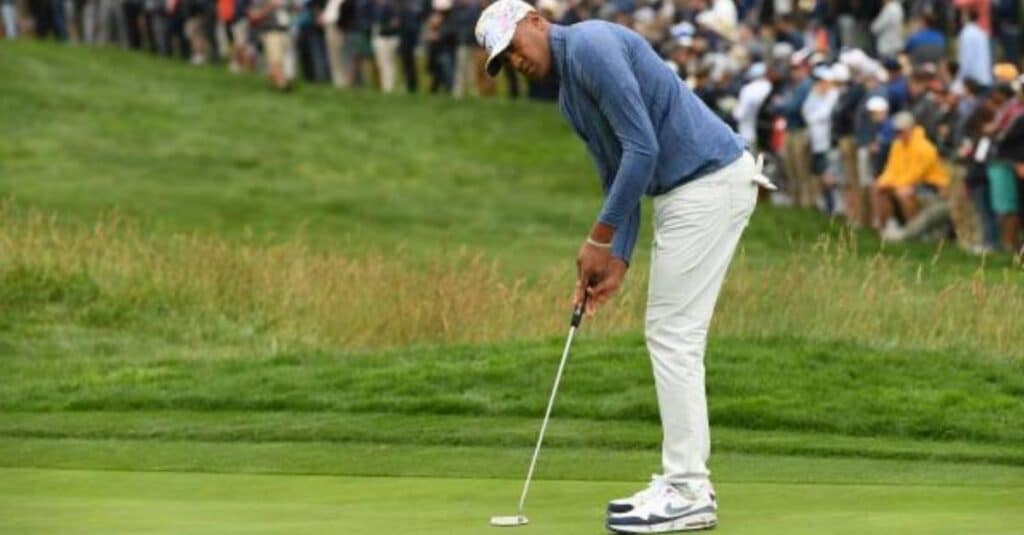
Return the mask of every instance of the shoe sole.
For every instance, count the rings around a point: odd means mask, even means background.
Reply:
[[[717,515],[714,513],[704,513],[657,524],[643,525],[626,525],[618,526],[606,525],[607,529],[613,533],[665,533],[689,531],[695,531],[713,529],[717,524]]]

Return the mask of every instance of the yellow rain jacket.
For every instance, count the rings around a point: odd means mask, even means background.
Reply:
[[[878,186],[893,188],[900,188],[922,184],[929,184],[942,189],[946,188],[950,182],[949,172],[941,160],[935,147],[926,137],[923,128],[919,126],[914,126],[909,139],[905,142],[897,138],[892,143],[885,168],[878,180]]]

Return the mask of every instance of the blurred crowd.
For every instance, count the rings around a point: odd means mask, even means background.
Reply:
[[[537,10],[561,25],[599,18],[627,26],[644,36],[665,61],[708,105],[769,159],[769,169],[783,188],[772,200],[845,218],[850,226],[875,229],[887,241],[954,239],[964,249],[977,254],[1020,251],[1024,196],[1024,77],[1021,73],[1021,0],[535,0]],[[557,98],[557,84],[522,80],[507,68],[497,81],[483,74],[485,55],[474,40],[474,24],[489,0],[0,0],[4,34],[11,39],[23,34],[77,43],[113,45],[181,58],[192,63],[224,65],[233,72],[263,71],[274,88],[289,89],[296,78],[342,87],[373,86],[384,92],[426,90],[455,96]]]

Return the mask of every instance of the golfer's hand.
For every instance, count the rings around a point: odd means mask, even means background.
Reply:
[[[584,300],[584,294],[589,295],[585,312],[589,315],[593,315],[599,307],[617,292],[621,285],[628,268],[627,264],[620,259],[612,257],[609,250],[584,243],[581,247],[577,258],[578,276],[573,302],[573,308],[578,308]]]
[[[613,257],[609,261],[607,275],[597,284],[587,289],[590,295],[587,305],[587,313],[593,315],[599,307],[616,294],[620,288],[628,270],[628,266],[623,260]]]

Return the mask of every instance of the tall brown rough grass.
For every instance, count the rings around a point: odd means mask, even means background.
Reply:
[[[14,213],[7,207],[0,211],[0,284],[18,284],[9,274],[23,272],[88,279],[97,287],[92,303],[114,301],[127,308],[131,329],[131,309],[157,309],[170,318],[165,330],[197,328],[215,321],[260,326],[260,335],[291,346],[352,349],[440,343],[477,343],[561,335],[565,327],[573,275],[569,266],[554,266],[531,279],[511,277],[482,253],[467,250],[416,262],[402,251],[350,257],[339,251],[314,250],[297,238],[270,245],[201,234],[152,237],[113,215],[88,226],[70,224],[38,211]],[[793,251],[780,262],[760,266],[738,253],[720,300],[713,334],[737,336],[791,336],[929,348],[972,348],[1002,356],[1024,356],[1024,304],[1018,272],[979,269],[973,276],[936,285],[928,280],[942,265],[934,262],[915,266],[892,256],[859,253],[851,240],[823,239],[815,246]],[[616,304],[601,311],[588,328],[593,333],[638,332],[642,327],[646,274],[637,269]],[[17,294],[17,288],[0,288],[0,296]],[[74,304],[66,306],[73,322]]]

